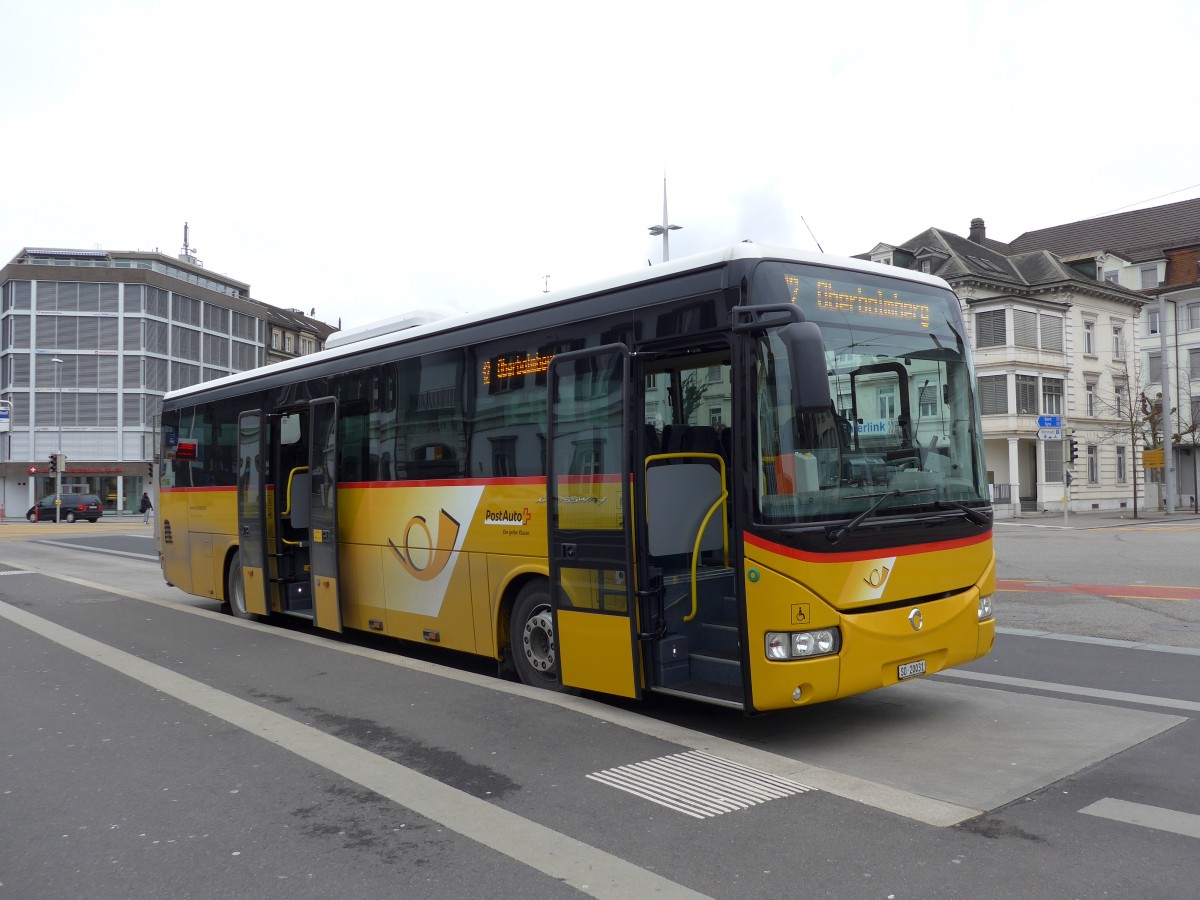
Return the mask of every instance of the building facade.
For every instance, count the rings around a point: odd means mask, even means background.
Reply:
[[[1132,508],[1135,503],[1134,466],[1139,447],[1129,426],[1131,373],[1137,358],[1137,324],[1147,297],[1118,284],[1099,280],[1044,250],[1010,253],[1006,245],[987,239],[983,220],[975,219],[967,238],[932,227],[900,245],[879,244],[866,256],[876,262],[912,268],[942,277],[950,283],[962,301],[969,339],[974,348],[986,461],[998,517],[1059,511]]]
[[[1177,506],[1200,511],[1200,453],[1197,446],[1200,429],[1200,198],[1109,215],[1024,233],[1007,246],[1014,250],[1047,249],[1074,265],[1093,268],[1096,278],[1139,292],[1149,300],[1139,324],[1138,384],[1152,413],[1164,393],[1168,395],[1171,414],[1169,430],[1151,417],[1144,427],[1143,447],[1161,447],[1166,432],[1172,437],[1175,496]],[[1162,469],[1149,469],[1148,500],[1157,505],[1166,501],[1158,492],[1164,476]]]
[[[153,494],[158,418],[163,394],[172,390],[320,348],[333,329],[313,319],[251,299],[249,284],[209,272],[189,253],[175,258],[156,252],[91,251],[25,248],[0,271],[0,505],[6,518],[20,517],[40,498],[55,490],[50,455],[65,453],[61,476],[62,492],[98,494],[108,514],[136,512],[143,490]],[[275,329],[290,337],[291,352],[268,350]]]

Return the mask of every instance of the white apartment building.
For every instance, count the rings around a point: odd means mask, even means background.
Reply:
[[[1147,297],[1119,284],[1101,280],[1042,249],[1012,253],[1005,244],[987,239],[983,220],[974,219],[968,238],[932,227],[900,245],[878,244],[866,257],[880,263],[917,269],[947,279],[961,300],[976,363],[986,461],[998,518],[1073,510],[1132,509],[1143,493],[1134,480],[1140,447],[1128,423],[1137,370],[1139,325]],[[1079,455],[1070,459],[1072,445]]]

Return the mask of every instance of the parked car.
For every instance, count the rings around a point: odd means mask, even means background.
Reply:
[[[79,519],[85,519],[91,522],[97,522],[104,513],[103,505],[99,497],[93,494],[63,494],[58,519],[71,524]],[[49,494],[28,510],[26,517],[30,522],[46,521],[55,522],[55,504],[56,494]]]

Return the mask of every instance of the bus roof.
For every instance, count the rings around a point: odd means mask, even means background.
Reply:
[[[324,361],[467,326],[614,290],[745,259],[773,259],[828,266],[880,274],[881,270],[895,278],[950,288],[944,280],[912,270],[883,265],[862,259],[767,246],[746,241],[719,249],[685,257],[562,290],[549,292],[516,302],[458,315],[444,315],[430,310],[415,310],[331,336],[324,349],[316,353],[244,371],[168,392],[163,400],[171,400],[199,392],[247,381]]]

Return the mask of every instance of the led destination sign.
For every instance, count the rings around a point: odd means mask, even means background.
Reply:
[[[537,352],[531,354],[515,355],[511,358],[502,356],[484,362],[481,371],[483,385],[501,384],[509,384],[513,380],[529,374],[541,374],[547,371],[554,355]]]
[[[914,323],[924,330],[930,328],[930,306],[926,303],[914,302],[903,298],[899,291],[890,288],[871,290],[860,285],[841,285],[829,280],[816,280],[815,285],[815,308],[824,313],[834,313],[846,316],[866,317]],[[801,279],[794,274],[785,274],[784,279],[791,296],[791,302],[797,303],[802,285]]]

